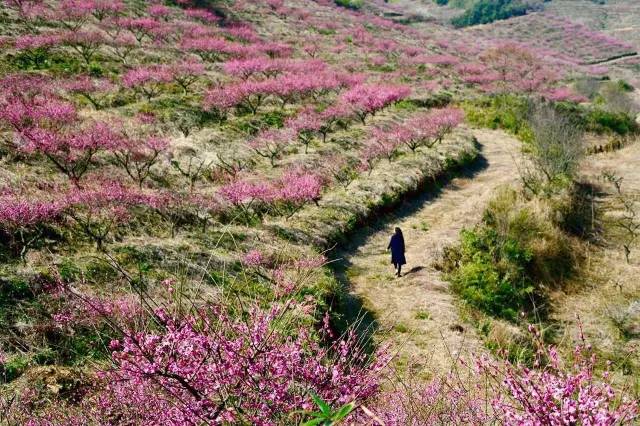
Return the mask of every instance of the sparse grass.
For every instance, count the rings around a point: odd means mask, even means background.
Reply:
[[[427,311],[426,310],[423,310],[416,312],[415,317],[416,319],[421,320],[428,320],[431,318],[431,314]]]
[[[399,323],[394,326],[394,331],[395,331],[399,333],[407,333],[409,332],[409,328],[406,324],[400,323]]]

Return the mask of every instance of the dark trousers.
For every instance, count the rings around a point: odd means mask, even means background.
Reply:
[[[400,275],[401,273],[402,264],[400,263],[394,263],[394,268],[397,270],[397,274]]]

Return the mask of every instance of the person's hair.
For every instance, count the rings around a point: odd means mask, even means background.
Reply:
[[[401,229],[398,227],[395,228],[395,233],[401,235],[401,236],[403,235]]]

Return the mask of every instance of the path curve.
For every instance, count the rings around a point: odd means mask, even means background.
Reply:
[[[517,181],[517,172],[514,160],[519,151],[519,141],[501,131],[475,129],[474,134],[482,148],[479,169],[466,176],[453,179],[443,188],[406,203],[391,215],[363,229],[353,237],[351,244],[340,253],[344,263],[344,275],[351,292],[362,300],[364,307],[375,315],[378,327],[373,339],[391,343],[393,352],[398,351],[396,367],[402,370],[410,369],[411,376],[428,378],[435,373],[441,373],[449,369],[452,357],[460,353],[477,352],[481,350],[481,344],[472,327],[462,321],[454,304],[454,297],[448,290],[448,284],[432,264],[444,247],[457,242],[461,229],[471,227],[480,220],[483,209],[498,187]],[[405,235],[408,262],[401,278],[394,278],[389,256],[385,249],[394,226],[401,226]]]

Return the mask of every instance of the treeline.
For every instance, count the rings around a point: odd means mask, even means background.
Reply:
[[[474,3],[461,15],[452,19],[451,23],[457,28],[490,23],[498,20],[502,20],[517,16],[521,16],[526,14],[530,11],[540,9],[543,1],[537,2],[524,2],[521,0],[479,0]],[[442,5],[453,4],[447,0],[434,0],[437,4]]]

